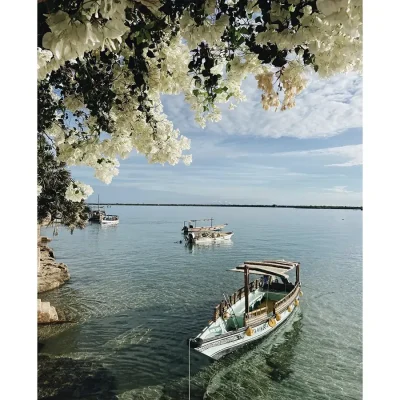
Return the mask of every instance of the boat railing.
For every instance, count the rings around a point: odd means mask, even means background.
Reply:
[[[248,315],[247,319],[250,319],[266,313],[268,312],[268,307],[263,307],[256,310],[249,312]]]
[[[213,319],[214,323],[219,317],[225,315],[223,314],[229,310],[229,305],[233,305],[240,300],[245,297],[245,288],[243,287],[236,291],[228,297],[229,301],[229,304],[223,299],[214,309]],[[261,286],[262,278],[260,278],[253,281],[249,283],[249,292],[253,292]]]
[[[296,298],[298,295],[300,291],[300,284],[301,283],[297,282],[293,290],[280,300],[275,303],[274,308],[274,314],[279,314],[283,312]]]

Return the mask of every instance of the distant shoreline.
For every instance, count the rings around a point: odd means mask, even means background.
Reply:
[[[275,205],[277,204],[270,205],[232,204],[223,204],[225,205],[217,204],[183,204],[161,203],[101,203],[98,205],[105,206],[165,206],[188,207],[229,207],[262,208],[284,208],[307,209],[333,209],[356,210],[363,210],[363,206],[321,206],[283,205]],[[91,206],[95,206],[99,204],[98,203],[86,203]]]

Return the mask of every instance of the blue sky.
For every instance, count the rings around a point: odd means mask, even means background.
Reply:
[[[99,193],[101,202],[130,202],[134,203],[191,202],[227,203],[329,205],[362,205],[362,76],[352,73],[323,80],[315,75],[311,77],[309,87],[296,99],[296,108],[282,112],[268,111],[263,110],[260,101],[261,94],[254,77],[247,77],[242,86],[248,99],[232,111],[223,106],[222,120],[217,123],[209,123],[204,130],[195,123],[193,114],[181,96],[163,96],[164,110],[177,128],[192,140],[191,151],[193,161],[191,166],[149,164],[144,156],[134,153],[127,159],[121,161],[120,173],[109,186],[93,178],[93,171],[87,168],[72,168],[73,177],[92,185],[95,191],[88,201],[96,201]]]

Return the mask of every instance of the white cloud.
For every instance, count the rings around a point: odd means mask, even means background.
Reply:
[[[353,191],[346,190],[347,186],[335,186],[333,188],[329,188],[324,190],[329,191],[337,193],[342,193],[344,194],[349,193],[353,193]]]
[[[324,166],[337,166],[346,167],[351,166],[362,165],[362,144],[357,145],[350,145],[344,146],[310,150],[288,152],[272,153],[271,156],[290,156],[288,157],[305,156],[309,157],[316,156],[322,156],[327,157],[327,156],[339,158],[346,158],[349,160],[342,163],[328,164]]]
[[[260,102],[261,92],[257,87],[256,79],[251,76],[244,81],[243,88],[248,100],[242,103],[233,111],[229,110],[227,106],[223,105],[222,110],[222,120],[217,123],[208,123],[205,131],[216,134],[247,135],[278,138],[284,136],[303,138],[329,137],[334,136],[348,129],[362,127],[362,77],[354,73],[349,73],[335,76],[326,80],[322,80],[315,75],[311,76],[310,84],[296,100],[296,106],[292,109],[284,111],[263,110]],[[164,99],[166,113],[174,123],[175,127],[180,129],[183,135],[201,131],[201,129],[194,121],[193,114],[184,102],[183,96],[169,96]]]

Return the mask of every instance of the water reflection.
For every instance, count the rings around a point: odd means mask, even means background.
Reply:
[[[197,244],[189,243],[185,243],[185,250],[189,253],[198,253],[203,251],[207,251],[211,249],[214,250],[220,248],[228,248],[233,247],[233,241],[229,240],[225,240],[227,241],[212,243],[195,243]]]
[[[270,335],[253,343],[247,345],[231,353],[218,361],[211,362],[208,367],[204,367],[191,376],[191,399],[240,399],[267,398],[270,386],[289,378],[295,369],[293,366],[296,352],[296,348],[300,341],[302,336],[303,327],[301,309],[289,319],[286,324]],[[167,384],[159,389],[163,400],[182,399],[188,399],[188,378],[183,378]],[[192,356],[192,370],[199,361]],[[205,356],[200,356],[205,360]]]

